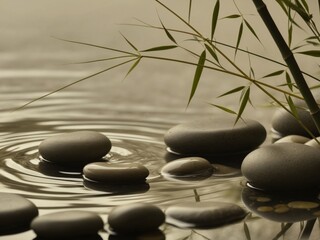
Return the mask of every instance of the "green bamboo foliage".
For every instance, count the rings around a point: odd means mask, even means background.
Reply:
[[[268,26],[271,21],[271,33],[276,32],[275,42],[279,47],[284,58],[284,62],[258,54],[242,46],[247,42],[243,39],[251,38],[263,45],[263,40],[259,36],[251,23],[252,14],[244,14],[241,10],[241,1],[233,1],[236,11],[228,16],[221,16],[221,10],[226,1],[214,0],[208,13],[212,16],[208,26],[207,35],[199,31],[192,23],[192,16],[193,5],[202,3],[190,0],[186,1],[187,11],[184,18],[160,0],[153,1],[185,27],[181,29],[169,26],[159,14],[159,25],[153,25],[140,20],[135,24],[128,24],[133,27],[137,27],[162,31],[167,43],[162,45],[156,45],[147,49],[136,45],[122,33],[124,43],[130,47],[129,51],[96,44],[70,40],[65,41],[74,44],[78,44],[100,49],[107,52],[108,57],[99,59],[81,61],[81,64],[100,62],[104,62],[108,65],[104,69],[44,95],[27,103],[23,107],[75,84],[120,67],[127,66],[126,78],[145,61],[162,61],[189,66],[194,69],[194,74],[188,100],[185,105],[189,106],[194,98],[202,78],[209,72],[220,72],[231,76],[240,82],[231,89],[219,94],[217,98],[235,96],[238,101],[238,107],[236,111],[220,104],[212,103],[208,104],[235,116],[235,121],[239,121],[245,112],[246,108],[254,103],[251,97],[253,91],[260,91],[270,97],[270,103],[279,106],[297,118],[293,99],[305,99],[311,111],[320,124],[320,118],[319,108],[312,95],[309,87],[305,82],[305,77],[315,82],[315,86],[319,85],[320,78],[312,74],[301,70],[294,59],[294,54],[301,56],[309,57],[311,61],[320,57],[320,36],[317,26],[313,18],[313,14],[320,14],[320,0],[318,0],[319,9],[315,12],[310,12],[316,10],[310,8],[307,0],[275,0],[287,17],[288,24],[286,29],[288,37],[287,42],[285,42],[272,19],[271,15],[267,11],[263,0],[252,0],[263,18],[267,13],[268,19],[264,20]],[[236,37],[228,42],[220,42],[217,34],[221,21],[231,21],[239,26],[237,30]],[[273,66],[269,72],[261,76],[252,63],[257,58]],[[302,28],[310,35],[303,41],[294,47],[294,28]],[[192,56],[194,60],[182,59],[164,56],[166,52],[175,52],[177,51],[186,52]],[[248,56],[248,67],[238,63],[236,56],[240,54]],[[281,83],[274,83],[273,78],[284,79]],[[194,44],[195,48],[185,44],[187,42]],[[230,55],[230,51],[224,51],[232,49],[234,53]],[[281,93],[280,97],[274,92]],[[201,51],[195,50],[200,47]],[[174,56],[173,53],[167,56]]]

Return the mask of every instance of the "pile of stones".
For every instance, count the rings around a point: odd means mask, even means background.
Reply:
[[[273,144],[268,144],[261,147],[267,136],[265,128],[258,121],[247,119],[242,119],[235,123],[233,118],[210,117],[177,125],[168,130],[164,137],[168,152],[177,156],[176,160],[169,162],[162,167],[161,174],[165,179],[182,181],[189,180],[202,180],[208,178],[214,173],[215,169],[208,159],[235,156],[243,158],[241,170],[251,188],[268,191],[298,191],[318,188],[320,181],[319,171],[320,167],[318,142],[309,138],[299,130],[290,132],[286,123],[292,121],[280,110],[274,116],[273,130],[285,136]],[[164,222],[183,228],[211,228],[235,222],[244,218],[248,213],[241,207],[232,203],[210,202],[183,202],[163,210],[153,205],[145,203],[135,203],[116,207],[109,213],[107,223],[96,213],[85,211],[64,211],[38,216],[38,209],[30,200],[18,195],[7,193],[0,193],[0,232],[17,231],[31,227],[40,239],[75,238],[85,236],[99,236],[98,231],[106,230],[113,236],[140,235],[152,233],[158,234],[161,238],[162,234],[159,228]],[[53,136],[43,141],[39,146],[40,158],[42,162],[58,166],[79,166],[82,170],[84,186],[103,186],[117,188],[124,186],[148,186],[147,181],[149,171],[146,167],[138,163],[110,163],[105,157],[112,148],[111,140],[101,133],[90,131],[79,131]],[[279,119],[283,119],[282,125]]]

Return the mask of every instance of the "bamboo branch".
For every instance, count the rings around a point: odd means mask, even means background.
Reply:
[[[308,86],[292,52],[288,46],[276,25],[265,4],[262,0],[252,0],[254,3],[260,16],[268,29],[279,49],[283,58],[287,65],[298,87],[300,92],[304,99],[310,111],[310,113],[314,121],[319,133],[320,133],[320,110],[318,105],[312,94],[310,89]]]

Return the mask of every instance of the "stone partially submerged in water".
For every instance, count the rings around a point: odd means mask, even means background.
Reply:
[[[23,231],[29,229],[31,221],[38,215],[38,210],[36,206],[32,202],[25,198],[19,195],[8,193],[0,193],[0,235],[12,232],[16,232]]]
[[[83,169],[83,173],[85,178],[92,181],[101,183],[114,185],[121,184],[131,184],[144,183],[146,180],[146,178],[149,174],[149,170],[141,164],[135,163],[117,163],[99,162],[94,163],[87,164]]]
[[[128,204],[116,207],[110,213],[108,217],[108,221],[109,225],[111,231],[120,234],[137,234],[156,231],[165,221],[165,215],[161,209],[154,205],[143,203],[135,203],[131,204]]]
[[[187,180],[199,180],[204,179],[210,177],[213,173],[214,168],[213,167],[210,162],[203,158],[197,157],[186,157],[188,158],[183,158],[172,161],[166,164],[161,170],[162,175],[166,177],[171,178]]]
[[[31,227],[40,239],[76,239],[80,238],[84,236],[97,236],[98,231],[102,229],[104,225],[103,221],[100,216],[92,212],[84,211],[66,211],[53,213],[40,216],[34,219],[31,224]]]
[[[243,219],[247,214],[245,210],[239,206],[231,203],[211,202],[187,202],[168,207],[165,212],[167,217],[166,222],[181,228],[210,228],[232,223],[239,220]]]
[[[104,135],[100,133],[92,131],[78,131],[76,132],[66,133],[54,136],[44,140],[39,146],[39,152],[42,157],[47,161],[59,164],[74,165],[72,164],[78,165],[91,162],[98,161],[110,151],[112,145],[110,140]]]
[[[263,143],[266,137],[266,130],[261,124],[253,120],[244,120],[246,121],[239,120],[235,126],[235,118],[208,117],[208,118],[193,121],[177,125],[171,128],[164,136],[164,140],[170,151],[178,154],[202,156],[207,155],[230,155],[244,153],[251,151]]]
[[[295,143],[280,143],[278,144],[274,144],[262,147],[248,154],[244,160],[241,169],[243,174],[248,180],[249,184],[256,188],[271,191],[303,191],[319,189],[320,183],[320,176],[319,172],[320,166],[319,158],[320,154],[320,149],[301,144]]]

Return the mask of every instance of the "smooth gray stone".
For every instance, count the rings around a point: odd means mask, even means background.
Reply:
[[[320,176],[319,172],[320,166],[319,158],[320,154],[320,149],[301,144],[295,143],[280,143],[278,144],[274,144],[262,147],[254,151],[247,155],[242,164],[241,169],[243,174],[247,179],[250,185],[257,188],[269,191],[293,191],[318,189],[320,185]]]
[[[151,232],[157,230],[159,226],[163,224],[165,220],[165,215],[161,209],[154,205],[143,203],[134,203],[132,204],[126,204],[115,208],[109,213],[108,220],[109,226],[112,231],[119,234],[127,234],[131,233],[134,234],[146,232]]]
[[[99,162],[91,163],[86,165],[83,169],[83,174],[86,179],[98,182],[112,184],[123,184],[140,183],[145,182],[146,178],[149,174],[149,170],[141,164],[135,163],[117,163]]]
[[[279,136],[295,135],[299,135],[303,136],[310,137],[310,136],[306,131],[298,122],[293,116],[283,109],[279,109],[273,114],[271,125],[272,125],[272,129],[275,133],[281,135]],[[305,110],[301,109],[297,109],[297,112],[301,121],[308,128],[312,134],[316,136],[319,135],[318,131],[314,122],[309,112]]]
[[[209,118],[202,119],[180,124],[171,128],[164,136],[164,141],[171,151],[179,154],[192,155],[230,155],[250,151],[263,143],[266,137],[266,130],[261,124],[253,120],[245,120],[245,122],[239,120],[235,126],[235,118],[207,117]]]
[[[40,216],[34,219],[31,224],[31,227],[37,235],[38,237],[46,239],[58,239],[62,238],[64,239],[69,238],[73,238],[86,236],[97,235],[97,232],[102,229],[104,225],[103,221],[100,216],[92,212],[84,211],[78,211],[72,210],[70,211],[66,211],[53,213]]]
[[[247,214],[245,210],[239,206],[231,203],[211,202],[187,202],[179,204],[167,208],[166,212],[166,222],[172,225],[183,228],[208,228],[215,227],[231,223],[244,218]]]
[[[19,195],[8,193],[0,193],[0,233],[12,230],[23,228],[29,228],[31,222],[38,214],[38,210],[36,206],[32,202],[25,198]]]
[[[320,148],[320,143],[319,145],[320,139],[320,137],[315,138],[318,140],[316,141],[315,139],[311,139],[304,144],[312,147]]]
[[[39,146],[39,152],[42,157],[46,160],[52,162],[60,164],[80,164],[84,163],[93,162],[99,160],[109,152],[111,148],[111,141],[104,135],[100,133],[92,131],[78,131],[76,132],[66,133],[54,136],[44,140]]]
[[[304,144],[310,140],[311,139],[304,136],[296,135],[289,135],[287,136],[286,136],[282,138],[281,138],[275,142],[273,143],[282,143],[286,142],[291,143],[297,143]]]
[[[214,169],[210,162],[203,158],[197,157],[186,157],[188,158],[183,158],[172,161],[166,164],[161,170],[162,175],[171,178],[176,178],[180,179],[183,178],[187,179],[191,179],[196,178],[194,179],[205,178],[210,177],[212,174]]]

